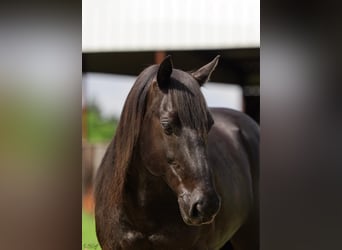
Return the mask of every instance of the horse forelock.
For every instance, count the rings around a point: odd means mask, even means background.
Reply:
[[[207,129],[208,122],[207,111],[207,105],[199,85],[193,78],[190,74],[179,70],[174,70],[171,81],[169,92],[171,96],[173,106],[177,112],[179,118],[181,122],[182,126],[188,127],[199,131],[203,134]]]

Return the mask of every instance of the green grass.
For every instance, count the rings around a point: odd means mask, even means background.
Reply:
[[[99,243],[98,243],[95,231],[95,220],[93,215],[88,213],[84,211],[82,211],[82,250],[99,250],[101,249]]]

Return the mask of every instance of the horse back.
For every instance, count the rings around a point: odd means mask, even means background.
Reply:
[[[218,216],[218,226],[226,233],[221,236],[225,239],[230,239],[234,250],[254,249],[259,249],[259,155],[259,128],[258,124],[245,114],[241,112],[230,109],[222,108],[211,108],[210,111],[213,117],[215,123],[209,134],[209,143],[208,147],[209,155],[216,177],[217,188],[224,201],[222,204],[221,212]],[[250,242],[248,246],[239,247],[246,243],[244,242]]]
[[[223,137],[228,137],[227,140],[235,139],[231,136],[233,130],[238,130],[239,136],[239,141],[246,152],[248,157],[252,179],[255,184],[258,184],[259,176],[259,142],[260,138],[259,133],[259,126],[255,121],[245,114],[241,112],[234,110],[226,108],[209,108],[212,113],[215,123],[218,122],[222,125],[220,125]]]

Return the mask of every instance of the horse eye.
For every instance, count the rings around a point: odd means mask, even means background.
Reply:
[[[165,134],[170,135],[171,135],[173,131],[172,128],[171,124],[167,121],[161,121],[161,124],[164,130]]]

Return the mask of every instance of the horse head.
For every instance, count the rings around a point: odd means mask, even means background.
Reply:
[[[214,178],[207,159],[207,138],[211,127],[214,123],[200,88],[209,78],[218,63],[218,57],[195,72],[189,73],[173,68],[171,57],[167,56],[160,65],[156,76],[152,81],[147,98],[147,103],[145,116],[141,126],[139,141],[140,152],[143,163],[151,174],[161,177],[177,196],[178,203],[183,220],[187,225],[199,225],[211,223],[220,209],[220,198],[216,191]]]

